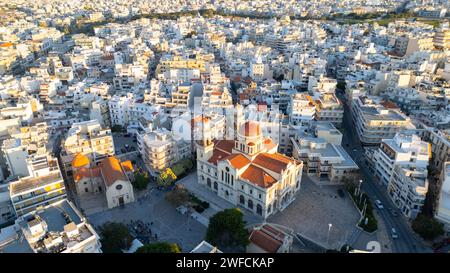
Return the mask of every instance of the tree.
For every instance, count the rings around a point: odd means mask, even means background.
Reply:
[[[173,164],[172,170],[177,177],[180,176],[185,173],[186,170],[182,164],[178,163],[174,165]]]
[[[194,166],[193,161],[191,159],[187,158],[188,159],[184,159],[180,161],[180,162],[186,170],[189,170],[193,168]]]
[[[157,184],[160,186],[170,186],[177,178],[177,177],[174,173],[171,168],[168,168],[164,171],[163,171],[157,179]]]
[[[171,191],[166,194],[166,200],[170,202],[172,204],[177,207],[186,203],[190,200],[189,192],[182,186],[181,185],[177,185],[174,190]]]
[[[158,242],[154,243],[146,244],[141,247],[137,249],[136,253],[181,253],[181,248],[175,243],[161,242]]]
[[[132,243],[133,238],[129,232],[127,226],[121,223],[111,222],[107,222],[100,227],[100,231],[102,248],[103,252],[108,253],[122,253],[122,250],[129,249]]]
[[[123,131],[123,127],[119,125],[115,125],[111,127],[111,131],[114,132],[121,132]]]
[[[134,173],[135,178],[132,184],[133,184],[134,187],[139,190],[143,190],[146,189],[148,184],[149,184],[150,180],[148,173],[144,172],[135,172],[135,175]]]
[[[236,208],[231,209],[226,209],[216,214],[211,218],[207,229],[206,240],[214,245],[217,245],[221,248],[232,247],[236,247],[241,248],[246,246],[249,242],[249,234],[245,227],[245,223],[243,219],[243,214],[240,209]]]
[[[423,238],[427,240],[432,240],[441,235],[444,234],[443,224],[434,219],[435,218],[428,217],[423,214],[419,214],[416,218],[416,219],[413,220],[412,225],[413,230],[417,233]]]

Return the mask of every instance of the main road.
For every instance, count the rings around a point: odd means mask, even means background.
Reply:
[[[379,200],[384,204],[384,209],[379,209],[374,206],[376,213],[382,218],[390,237],[391,235],[391,229],[395,228],[398,234],[398,239],[391,239],[393,249],[393,252],[407,253],[410,252],[431,252],[431,249],[418,240],[415,234],[412,230],[406,219],[396,208],[388,196],[387,197],[386,189],[375,180],[373,174],[371,174],[365,162],[364,149],[359,140],[348,105],[344,105],[344,114],[343,127],[344,131],[343,142],[344,147],[358,165],[359,165],[363,182],[362,185],[362,189],[366,192],[373,204],[375,200]],[[394,216],[388,208],[392,208],[398,212],[398,216]],[[338,97],[343,101],[346,101],[341,92],[337,92]]]

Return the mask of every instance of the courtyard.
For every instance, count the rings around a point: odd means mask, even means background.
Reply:
[[[361,216],[348,195],[341,197],[336,190],[344,188],[341,186],[317,185],[309,178],[303,175],[301,188],[298,192],[295,201],[290,204],[286,209],[268,218],[267,222],[277,224],[289,228],[295,233],[325,248],[332,249],[337,249],[347,242],[355,231],[355,226]]]
[[[197,221],[191,218],[189,214],[181,215],[176,208],[165,199],[165,192],[151,187],[145,194],[141,194],[136,200],[136,202],[128,204],[123,207],[117,207],[113,209],[99,212],[87,216],[90,223],[98,230],[98,227],[109,221],[114,222],[120,222],[129,225],[133,222],[140,221],[149,225],[153,237],[155,234],[158,241],[166,241],[172,243],[176,243],[182,248],[183,252],[189,252],[203,240],[206,232],[206,227]]]

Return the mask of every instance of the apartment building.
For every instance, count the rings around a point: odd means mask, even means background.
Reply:
[[[0,247],[0,252],[5,253],[102,253],[101,248],[100,237],[78,210],[75,205],[66,199],[54,203],[43,207],[38,210],[31,211],[17,219],[15,224],[1,230],[3,243]]]
[[[295,125],[300,125],[307,124],[314,120],[316,115],[316,108],[314,100],[311,96],[306,93],[297,93],[291,97],[288,109],[290,122]]]
[[[203,138],[197,142],[197,161],[198,183],[206,187],[219,196],[234,205],[244,208],[265,219],[270,215],[285,209],[295,198],[295,194],[300,188],[303,163],[288,157],[277,152],[277,144],[270,139],[264,137],[261,128],[257,122],[248,121],[240,125],[238,132],[234,140],[221,140],[213,142],[208,122],[203,123]]]
[[[290,140],[293,144],[293,157],[298,160],[303,162],[304,166],[303,170],[306,175],[315,177],[316,179],[328,181],[335,184],[342,183],[344,178],[358,172],[359,168],[340,144],[342,138],[342,134],[334,128],[335,131],[331,130],[327,132],[320,127],[316,129],[316,135],[298,134]]]
[[[16,216],[21,216],[35,210],[36,208],[50,204],[66,198],[66,192],[64,182],[57,159],[47,154],[30,156],[27,160],[27,165],[30,176],[22,177],[15,181],[10,183],[10,196]]]
[[[339,99],[338,99],[334,93],[323,93],[315,100],[316,112],[315,120],[322,121],[331,122],[335,125],[339,127],[341,126],[343,120],[344,110],[343,106]]]
[[[444,224],[444,226],[447,232],[450,232],[450,162],[446,162],[442,171],[441,177],[442,185],[439,194],[438,200],[438,204],[436,210],[435,218]]]
[[[379,148],[375,150],[372,159],[371,159],[374,165],[374,170],[375,176],[384,186],[388,185],[392,178],[394,171],[396,165],[407,168],[414,168],[422,170],[426,170],[431,156],[431,145],[424,141],[423,142],[419,136],[413,134],[409,135],[398,133],[391,139],[383,139]]]
[[[157,129],[143,136],[142,140],[143,144],[140,152],[147,169],[151,174],[155,176],[168,167],[170,167],[180,160],[191,157],[192,150],[191,149],[191,143],[176,135],[164,128]]]
[[[428,180],[427,178],[428,172],[426,168],[407,167],[403,167],[400,165],[395,165],[393,172],[392,177],[388,185],[388,194],[393,202],[407,218],[414,219],[421,211],[424,204],[425,198],[428,191]]]
[[[450,28],[441,28],[436,30],[433,40],[434,46],[439,49],[445,50],[449,50],[450,48]]]
[[[99,163],[102,159],[115,154],[115,151],[112,134],[110,129],[103,129],[97,120],[91,120],[72,124],[71,128],[68,131],[65,139],[62,143],[61,160],[65,173],[67,179],[71,179],[73,174],[72,171],[72,165],[71,163],[76,155],[80,153],[88,157],[93,164]]]
[[[378,145],[384,139],[393,138],[397,132],[409,129],[414,129],[415,127],[411,122],[410,118],[401,112],[393,103],[385,101],[379,97],[371,96],[361,96],[352,101],[352,115],[353,119],[359,139],[363,145]]]

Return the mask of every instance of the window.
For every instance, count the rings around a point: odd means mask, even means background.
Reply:
[[[211,187],[211,182],[210,178],[207,178],[207,183],[208,187]]]
[[[248,207],[249,209],[253,209],[253,201],[249,199],[248,202]]]
[[[116,190],[120,190],[124,187],[120,184],[116,186]]]
[[[217,190],[218,190],[218,184],[215,180],[214,185],[214,189]]]
[[[240,195],[240,203],[244,205],[245,203],[245,199],[243,195]]]
[[[262,207],[259,203],[256,207],[256,210],[257,214],[262,215]]]

